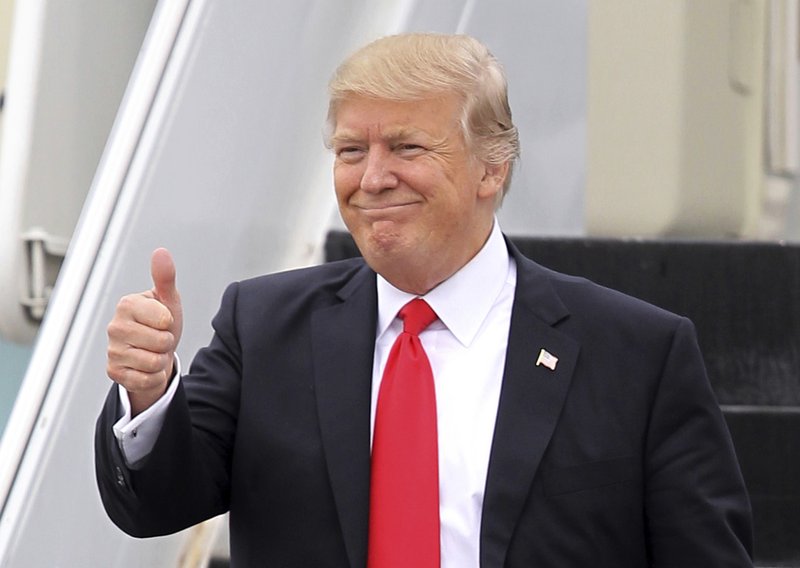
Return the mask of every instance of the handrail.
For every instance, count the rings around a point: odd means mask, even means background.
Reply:
[[[10,535],[11,526],[5,515],[9,495],[36,424],[55,369],[57,365],[110,220],[150,113],[187,12],[190,0],[161,0],[156,7],[122,102],[75,233],[81,237],[71,243],[36,343],[32,357],[0,443],[0,557]]]

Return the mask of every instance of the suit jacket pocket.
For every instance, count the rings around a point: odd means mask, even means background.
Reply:
[[[555,468],[543,471],[544,494],[552,496],[570,493],[637,480],[641,478],[641,461],[639,456],[632,455],[623,457],[593,462],[561,468]]]

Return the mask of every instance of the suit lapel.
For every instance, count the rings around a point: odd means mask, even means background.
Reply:
[[[366,566],[368,527],[370,460],[370,405],[372,372],[377,310],[377,299],[374,273],[365,267],[338,292],[340,303],[316,311],[312,317],[312,345],[317,401],[322,440],[332,489],[350,563],[353,568]]]
[[[509,245],[517,264],[518,274],[504,374],[486,484],[482,517],[480,552],[480,568],[501,568],[504,564],[511,537],[528,495],[540,462],[554,430],[568,390],[580,346],[553,326],[568,316],[568,312],[552,288],[545,270],[523,257],[513,246]],[[554,370],[536,363],[542,348],[557,358]]]

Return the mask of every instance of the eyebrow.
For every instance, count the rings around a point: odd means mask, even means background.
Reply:
[[[409,138],[420,134],[432,139],[431,135],[423,130],[416,128],[401,127],[399,128],[391,129],[388,133],[382,134],[380,139],[390,142]],[[360,142],[365,138],[359,135],[354,132],[345,130],[344,132],[331,136],[331,143],[336,144]]]

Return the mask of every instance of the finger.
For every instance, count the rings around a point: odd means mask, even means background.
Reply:
[[[116,344],[113,344],[108,346],[108,363],[110,367],[117,368],[128,368],[148,374],[168,373],[166,372],[172,368],[173,357],[172,353],[161,353],[135,347]]]
[[[115,315],[114,320],[133,321],[158,330],[167,330],[172,325],[174,318],[170,309],[158,300],[152,297],[151,292],[146,292],[141,294],[134,294],[123,297],[118,303]]]
[[[120,366],[113,366],[109,364],[107,371],[108,376],[115,382],[122,386],[130,393],[143,392],[163,391],[168,381],[168,376],[165,371],[154,373],[147,373],[137,369]]]
[[[129,346],[138,348],[157,353],[173,353],[176,347],[176,341],[174,336],[171,332],[153,328],[133,320],[116,318],[109,323],[107,330],[109,341],[109,347],[114,346],[119,349]]]
[[[151,257],[151,275],[154,286],[154,291],[156,298],[166,304],[169,309],[180,304],[180,298],[176,286],[176,270],[174,262],[171,255],[167,249],[163,248],[159,248],[154,251]]]

